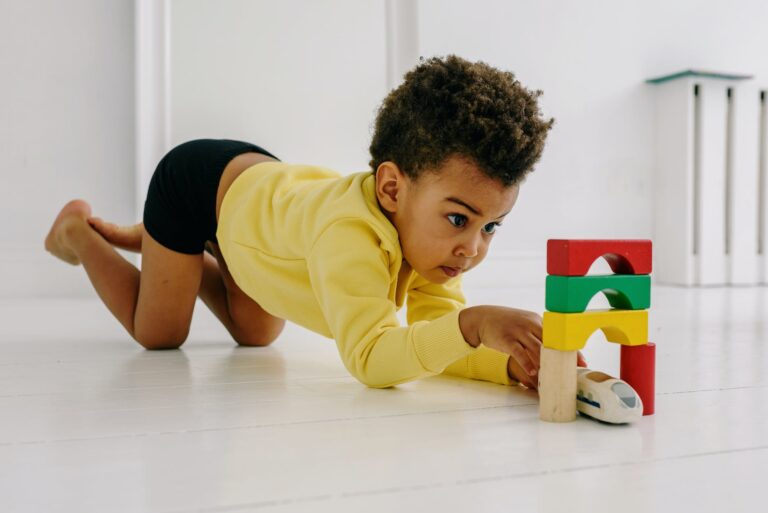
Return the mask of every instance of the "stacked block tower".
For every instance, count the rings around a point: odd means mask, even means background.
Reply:
[[[655,377],[655,344],[648,341],[648,310],[650,303],[652,245],[650,240],[570,240],[559,239],[547,241],[546,311],[543,317],[543,343],[539,376],[540,420],[555,422],[569,422],[576,418],[577,372],[577,352],[585,346],[587,340],[595,330],[602,329],[607,340],[621,345],[620,377],[636,390],[643,403],[643,415],[650,415],[654,413]],[[587,276],[587,272],[595,260],[604,257],[614,274]],[[612,308],[603,310],[585,310],[592,297],[599,292],[605,294]]]

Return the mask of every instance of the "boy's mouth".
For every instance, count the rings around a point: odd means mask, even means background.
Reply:
[[[453,267],[441,266],[441,268],[446,275],[450,277],[454,277],[461,273],[462,269],[458,267]]]

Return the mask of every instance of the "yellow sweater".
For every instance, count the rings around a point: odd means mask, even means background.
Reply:
[[[396,229],[381,211],[375,193],[375,178],[369,171],[345,176],[325,168],[266,161],[247,169],[234,182],[226,194],[220,210],[217,236],[220,248],[235,282],[270,314],[293,322],[336,341],[341,358],[349,372],[361,382],[371,387],[386,387],[442,372],[504,384],[513,384],[507,373],[507,355],[483,346],[475,349],[465,341],[459,328],[458,315],[465,302],[459,277],[442,285],[431,283],[407,268],[401,272],[403,258]],[[406,302],[408,326],[400,326],[395,312]]]

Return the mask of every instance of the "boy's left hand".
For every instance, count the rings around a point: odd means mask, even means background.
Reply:
[[[530,389],[537,390],[538,386],[538,375],[533,377],[528,375],[523,368],[519,365],[515,359],[510,357],[508,361],[508,374],[510,378],[517,381],[521,384]],[[580,350],[577,354],[577,366],[582,367],[587,367],[587,363]]]

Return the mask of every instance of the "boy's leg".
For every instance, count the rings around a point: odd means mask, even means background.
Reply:
[[[142,268],[141,272],[123,257],[96,231],[88,224],[87,219],[90,215],[90,206],[83,201],[75,200],[65,206],[57,218],[45,242],[46,249],[58,257],[75,265],[82,263],[96,291],[107,307],[135,340],[148,349],[160,349],[177,348],[184,342],[188,333],[195,301],[202,277],[202,255],[186,255],[169,250],[155,241],[145,231],[142,238]]]
[[[215,256],[203,252],[203,273],[198,295],[204,303],[222,323],[238,344],[250,346],[264,346],[269,344],[279,335],[284,325],[284,321],[267,313],[235,284],[217,245],[209,241],[208,246]],[[112,245],[128,250],[142,252],[143,225],[122,226],[107,222],[97,218],[90,218],[91,225]]]
[[[204,262],[203,279],[199,294],[201,299],[224,325],[237,343],[246,346],[266,346],[273,342],[282,331],[285,321],[268,313],[261,308],[259,304],[244,293],[233,280],[217,244],[208,241],[208,246],[215,256],[204,253]]]

